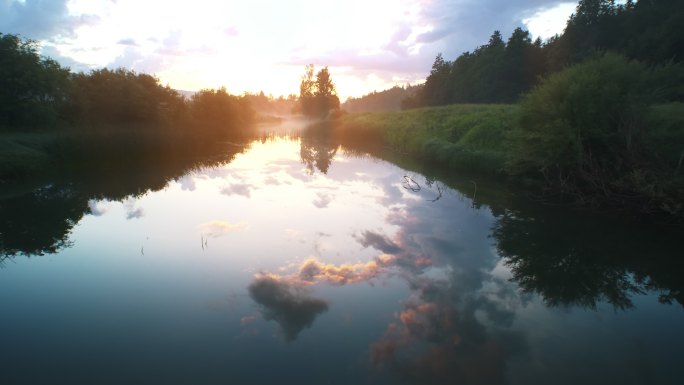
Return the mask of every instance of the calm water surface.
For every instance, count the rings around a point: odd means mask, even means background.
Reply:
[[[0,201],[0,254],[4,260],[0,269],[0,383],[308,384],[681,384],[684,377],[684,324],[681,232],[675,229],[644,229],[638,224],[559,209],[519,205],[508,195],[471,178],[447,180],[421,174],[369,156],[354,155],[336,145],[309,138],[280,138],[256,141],[245,146],[225,144],[227,158],[215,165],[168,173],[149,168],[149,177],[116,174],[47,183],[30,192],[9,194]]]

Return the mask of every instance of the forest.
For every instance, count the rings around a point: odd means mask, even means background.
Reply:
[[[225,88],[200,90],[187,99],[178,92],[162,84],[155,76],[121,68],[92,70],[88,73],[73,73],[52,59],[40,56],[37,42],[11,34],[0,34],[0,180],[22,178],[50,168],[56,163],[70,163],[100,159],[121,159],[123,154],[130,158],[149,153],[164,159],[171,154],[199,155],[218,141],[246,135],[245,129],[256,120],[257,114],[251,105],[255,95],[230,95]]]
[[[672,214],[679,218],[684,210],[684,103],[684,68],[682,64],[684,41],[684,2],[668,0],[639,1],[618,5],[609,0],[581,0],[562,33],[546,41],[532,40],[528,31],[516,27],[506,42],[499,30],[493,33],[486,44],[451,61],[438,54],[423,86],[401,102],[403,112],[350,115],[343,119],[344,136],[365,135],[399,150],[452,169],[490,173],[530,188],[535,195],[554,203],[564,202],[597,208],[627,208],[639,212]],[[372,106],[381,94],[371,94],[355,102]]]
[[[567,23],[564,32],[544,42],[538,38],[533,42],[529,32],[517,27],[506,41],[500,31],[494,31],[487,43],[450,61],[444,59],[441,54],[437,55],[423,89],[412,99],[404,102],[405,107],[433,106],[460,103],[510,103],[518,101],[523,94],[533,89],[544,78],[606,52],[618,53],[628,59],[638,61],[650,66],[658,66],[681,62],[684,58],[684,35],[681,28],[684,23],[684,5],[681,1],[669,0],[630,1],[619,5],[612,0],[581,0]],[[681,92],[677,95],[668,96],[681,98]]]

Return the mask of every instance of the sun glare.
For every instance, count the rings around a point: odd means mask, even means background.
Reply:
[[[438,31],[443,20],[428,11],[435,1],[383,0],[372,1],[358,0],[336,1],[291,0],[286,2],[258,0],[248,2],[196,0],[190,3],[186,1],[144,2],[129,0],[73,0],[68,3],[69,16],[82,21],[72,34],[49,43],[64,57],[81,64],[82,68],[121,67],[154,74],[164,83],[178,89],[194,91],[205,88],[225,87],[233,94],[265,92],[276,96],[298,93],[299,80],[305,65],[312,63],[318,67],[329,66],[341,99],[409,83],[415,84],[425,79],[433,55],[445,48],[446,41],[431,42],[424,39],[424,33]],[[572,1],[536,13],[523,21],[534,36],[548,37],[559,32],[575,6]]]
[[[197,0],[193,2],[167,1],[161,8],[158,3],[123,0],[117,2],[76,0],[69,3],[69,12],[76,17],[98,14],[92,23],[86,23],[78,28],[69,43],[58,47],[60,53],[93,68],[107,67],[123,67],[156,74],[163,83],[179,89],[192,90],[225,86],[231,93],[260,92],[276,95],[286,95],[298,92],[298,81],[306,64],[312,63],[319,67],[330,66],[341,99],[396,85],[396,75],[384,74],[377,68],[362,69],[364,57],[394,54],[387,51],[391,45],[417,53],[417,35],[427,27],[420,20],[420,3],[405,1],[321,1],[295,0],[288,2],[220,2]],[[419,80],[401,78],[399,82]],[[341,63],[342,58],[349,60],[351,64]]]

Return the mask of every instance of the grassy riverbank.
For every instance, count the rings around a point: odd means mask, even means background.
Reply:
[[[520,183],[524,181],[540,196],[547,195],[550,200],[574,201],[586,205],[597,207],[629,207],[635,211],[654,212],[665,212],[680,217],[684,210],[684,103],[671,103],[650,107],[643,116],[644,128],[641,139],[649,152],[648,159],[621,179],[598,181],[607,185],[605,194],[573,190],[562,191],[548,186],[545,171],[520,173],[511,166],[512,160],[520,157],[518,144],[521,120],[520,105],[455,105],[386,113],[346,114],[336,124],[336,133],[342,143],[363,142],[367,146],[373,143],[390,148],[403,156],[438,165],[447,169],[494,175]]]
[[[396,112],[349,114],[342,117],[337,127],[342,139],[354,137],[379,141],[397,151],[428,162],[434,162],[452,169],[481,172],[492,174],[503,174],[505,165],[507,150],[507,134],[512,130],[516,121],[517,105],[451,105]]]

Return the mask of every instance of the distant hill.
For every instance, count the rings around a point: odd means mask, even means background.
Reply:
[[[390,89],[378,92],[374,92],[358,98],[350,98],[342,104],[341,108],[349,112],[373,112],[398,111],[402,109],[402,102],[406,99],[414,97],[417,92],[422,89],[422,85],[416,85],[414,86],[408,85],[404,87],[396,86]]]

